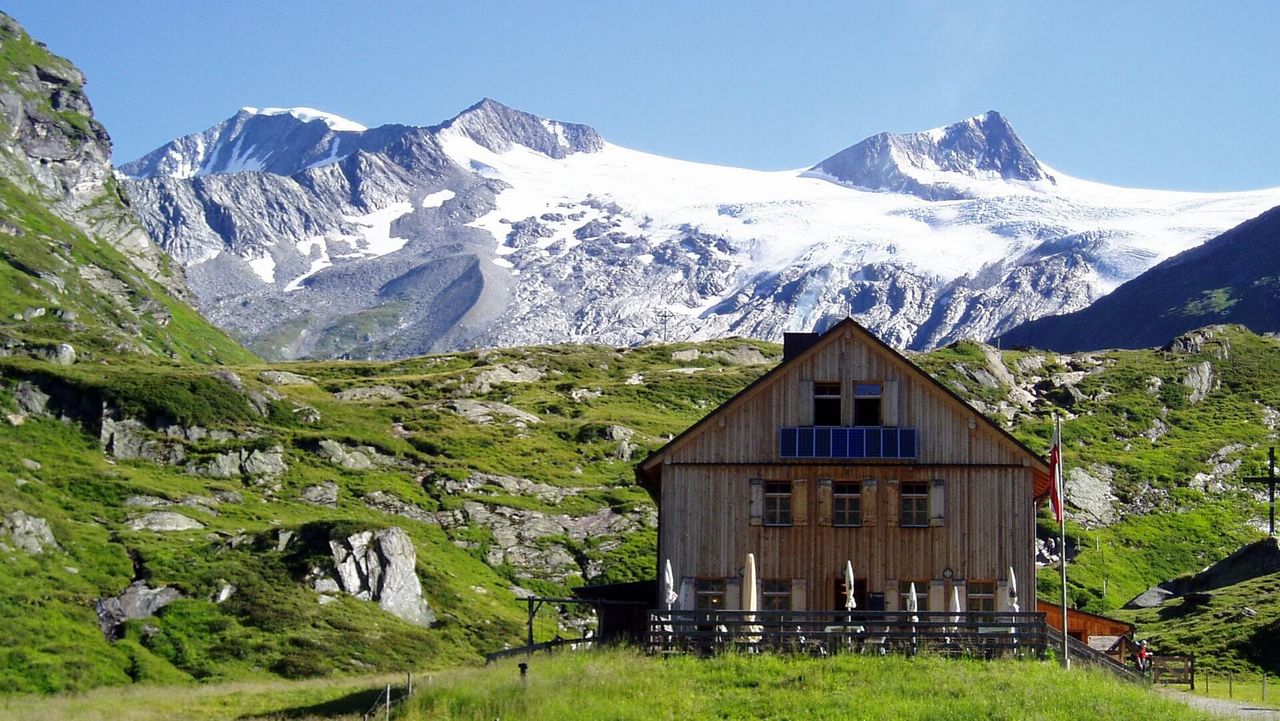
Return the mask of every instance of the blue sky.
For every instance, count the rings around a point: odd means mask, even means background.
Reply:
[[[1040,160],[1067,174],[1123,185],[1206,191],[1280,186],[1280,42],[1280,3],[1270,2],[812,2],[584,2],[580,3],[255,1],[186,2],[10,0],[5,9],[56,52],[70,58],[88,74],[90,99],[115,140],[117,161],[123,163],[179,135],[204,129],[244,106],[316,106],[366,124],[435,124],[485,96],[540,115],[593,125],[612,143],[691,160],[769,169],[807,166],[877,131],[921,131],[992,109],[1001,110]]]

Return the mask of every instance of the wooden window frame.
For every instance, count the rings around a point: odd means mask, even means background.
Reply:
[[[792,611],[792,579],[766,579],[761,582],[761,610],[770,611],[768,610]],[[785,599],[785,603],[779,603],[779,599]]]
[[[930,483],[922,481],[904,481],[900,483],[899,504],[899,526],[906,528],[930,528]]]
[[[863,523],[863,481],[834,481],[832,485],[832,503],[831,526],[836,527],[861,527]],[[855,492],[848,492],[850,487],[856,488]],[[853,504],[853,509],[848,508]]]
[[[842,387],[840,382],[814,382],[812,395],[813,411],[813,427],[838,427],[842,425]]]
[[[794,490],[792,482],[788,481],[764,481],[762,525],[768,527],[789,527],[794,525]],[[785,492],[779,490],[785,487]]]

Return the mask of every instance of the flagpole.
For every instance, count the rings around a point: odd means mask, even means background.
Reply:
[[[1069,670],[1071,666],[1069,651],[1069,642],[1068,631],[1069,625],[1067,591],[1067,577],[1066,573],[1067,551],[1065,540],[1065,485],[1063,475],[1063,452],[1061,439],[1060,420],[1055,413],[1054,418],[1054,435],[1055,445],[1058,450],[1053,479],[1059,500],[1058,518],[1060,526],[1060,546],[1061,594],[1062,620],[1062,650],[1064,667]]]

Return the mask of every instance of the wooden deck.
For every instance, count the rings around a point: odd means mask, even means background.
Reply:
[[[969,655],[990,658],[1002,656],[1044,656],[1047,646],[1047,627],[1043,612],[972,613],[888,611],[775,611],[705,610],[701,611],[649,611],[646,646],[650,653],[685,653],[716,654],[730,651],[752,653],[763,651],[823,655],[844,653]]]

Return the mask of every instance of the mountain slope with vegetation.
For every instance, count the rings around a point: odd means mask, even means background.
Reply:
[[[110,162],[110,140],[83,94],[84,76],[70,63],[31,38],[13,19],[0,13],[0,170],[0,353],[70,357],[59,345],[70,343],[82,359],[97,360],[122,353],[143,353],[198,362],[246,362],[254,357],[192,310],[182,275],[137,224],[115,179]]]
[[[1274,208],[1200,245],[1164,261],[1081,310],[1069,314],[1032,320],[1000,336],[1004,345],[1032,345],[1068,352],[1114,348],[1154,347],[1177,335],[1205,325],[1225,323],[1242,324],[1260,333],[1280,330],[1280,227],[1280,208]]]

